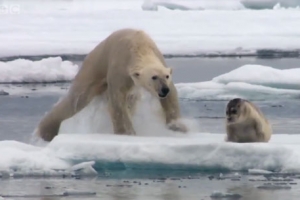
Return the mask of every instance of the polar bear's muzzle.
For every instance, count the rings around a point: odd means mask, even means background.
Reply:
[[[170,90],[168,87],[162,87],[161,90],[160,90],[158,95],[160,96],[158,97],[165,98],[167,96]]]

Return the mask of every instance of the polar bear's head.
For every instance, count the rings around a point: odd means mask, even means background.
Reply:
[[[169,94],[170,90],[170,84],[172,84],[172,79],[171,74],[172,76],[172,70],[171,68],[161,67],[147,67],[142,69],[137,72],[134,72],[132,76],[131,76],[135,84],[141,86],[147,90],[155,96],[157,96],[160,98],[164,98]]]

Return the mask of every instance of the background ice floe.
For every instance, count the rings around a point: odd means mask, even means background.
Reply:
[[[286,69],[282,70],[273,68],[268,66],[254,65],[244,65],[234,70],[216,77],[210,81],[197,83],[187,83],[175,84],[179,92],[179,96],[182,98],[197,100],[211,100],[216,99],[223,100],[227,100],[234,97],[241,97],[253,100],[279,99],[282,98],[293,98],[300,99],[300,68]]]
[[[222,1],[214,0],[144,0],[142,7],[145,10],[152,10],[158,11],[159,7],[166,8],[172,10],[231,10],[252,9],[267,9],[290,8],[296,8],[300,6],[300,0],[226,0]]]
[[[220,83],[227,84],[231,82],[243,82],[255,85],[260,85],[274,88],[285,89],[295,89],[300,90],[300,80],[299,76],[300,72],[300,68],[286,69],[275,69],[271,67],[267,66],[253,65],[245,65],[241,67],[225,74],[219,76],[212,79],[212,81]]]
[[[1,0],[2,9],[1,11],[5,14],[13,9],[9,6],[14,6],[14,11],[21,11],[16,8],[20,8],[24,11],[37,12],[51,11],[55,10],[60,11],[70,10],[74,11],[85,10],[83,11],[100,10],[110,10],[114,9],[119,10],[141,10],[146,5],[152,5],[161,6],[170,9],[197,10],[197,9],[202,10],[206,9],[211,10],[225,10],[248,9],[273,9],[277,5],[286,8],[296,8],[300,6],[299,0],[225,0],[221,1],[215,0],[150,0],[122,0],[124,1],[114,0],[109,1],[103,0],[88,0],[84,1],[76,0],[44,0],[42,3],[38,0],[22,1],[24,0]],[[41,9],[40,5],[44,5],[42,9]],[[147,10],[147,7],[144,8]]]
[[[186,1],[180,0],[145,0],[143,4],[142,5],[142,9],[145,10],[149,10],[156,11],[161,7],[166,8],[172,10],[207,10],[205,9],[212,10],[232,10],[245,9],[245,7],[237,0],[229,0],[225,1],[209,0],[211,1],[205,0],[190,0]]]
[[[300,99],[300,93],[300,68],[286,69],[276,69],[268,66],[254,65],[245,65],[227,73],[217,76],[210,81],[190,83],[177,83],[176,86],[178,90],[180,98],[192,100],[226,100],[238,96],[254,100],[262,100],[282,98]],[[0,62],[0,83],[39,83],[60,82],[64,81],[69,82],[74,78],[80,66],[68,61],[62,61],[61,57],[54,57],[52,58],[48,58],[37,61],[32,61],[24,59],[19,59],[8,62]]]
[[[76,0],[70,1],[16,1],[1,1],[4,9],[0,19],[1,30],[0,39],[0,57],[23,56],[76,54],[86,54],[113,31],[123,28],[135,28],[145,30],[153,39],[164,54],[171,56],[199,56],[242,55],[276,56],[280,55],[299,56],[300,42],[298,38],[300,31],[298,22],[300,21],[300,12],[296,9],[279,9],[259,10],[253,10],[245,9],[233,11],[232,9],[220,10],[210,9],[202,11],[189,11],[165,10],[154,12],[145,11],[141,8],[143,1],[97,1],[93,0],[81,1]],[[223,6],[235,1],[221,1],[224,3],[215,3],[216,7]],[[212,1],[195,1],[186,2],[212,4]]]
[[[240,82],[233,82],[226,84],[216,83],[212,81],[207,82],[193,83],[187,84],[189,83],[176,84],[180,98],[188,100],[229,100],[232,98],[243,98],[251,100],[265,100],[288,99],[298,99],[300,98],[299,94],[299,90],[284,89],[272,88],[258,85],[254,85],[246,83]]]
[[[45,82],[43,83],[56,82],[69,81],[73,79],[76,74],[78,70],[78,66],[69,61],[62,61],[61,57],[54,57],[52,58],[43,59],[38,61],[33,61],[25,59],[19,59],[7,62],[0,62],[0,83],[38,83]]]

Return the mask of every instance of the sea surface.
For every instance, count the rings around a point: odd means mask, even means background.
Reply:
[[[113,199],[169,200],[186,199],[191,200],[214,199],[211,195],[215,190],[225,193],[240,194],[226,199],[261,200],[298,199],[300,194],[299,180],[273,181],[276,185],[287,186],[281,190],[259,189],[257,186],[273,182],[261,175],[254,176],[247,174],[225,174],[230,178],[223,178],[219,174],[205,174],[182,171],[134,171],[126,170],[110,172],[111,176],[106,176],[104,172],[97,177],[81,179],[71,178],[53,178],[45,179],[35,178],[27,179],[17,178],[5,179],[0,177],[0,194],[6,199],[98,199],[108,200]],[[31,135],[40,119],[67,90],[70,85],[69,83],[59,83],[55,84],[12,84],[0,85],[0,90],[21,90],[12,95],[0,96],[0,140],[13,140],[27,143],[31,143]],[[299,68],[300,59],[294,58],[270,59],[259,59],[250,58],[173,58],[167,59],[167,63],[174,69],[173,79],[175,83],[187,83],[208,81],[217,76],[223,74],[246,64],[258,64],[280,69]],[[202,100],[180,99],[180,105],[184,117],[196,119],[200,126],[201,132],[215,133],[223,137],[225,129],[224,120],[225,107],[228,101],[223,100],[207,101]],[[300,126],[300,99],[276,99],[255,101],[272,123],[275,134],[299,134]],[[80,196],[71,192],[71,196],[58,196],[68,190],[83,192]],[[51,90],[44,90],[50,86]]]

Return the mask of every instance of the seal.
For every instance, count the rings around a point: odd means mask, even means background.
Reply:
[[[267,142],[270,140],[272,133],[272,129],[271,125],[260,109],[253,103],[247,100],[239,98],[234,98],[227,103],[226,110],[226,132],[227,134],[226,141],[231,142],[243,143],[258,142]]]

